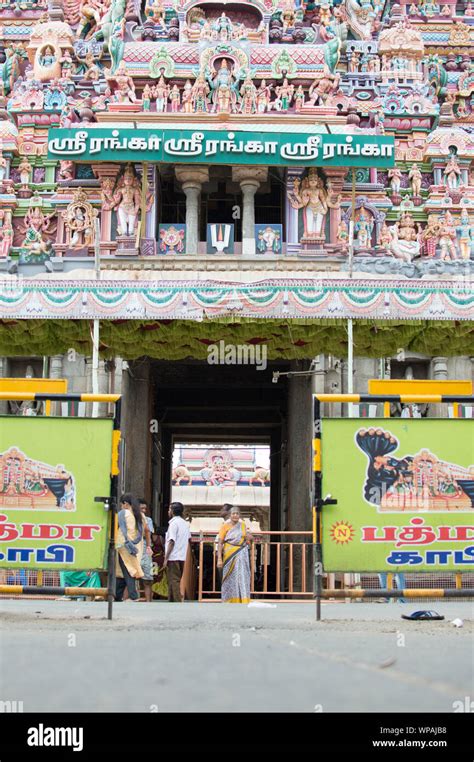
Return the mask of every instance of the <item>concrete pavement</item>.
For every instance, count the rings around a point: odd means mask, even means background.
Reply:
[[[323,604],[323,622],[315,623],[315,604],[283,603],[272,609],[219,604],[115,603],[113,622],[106,620],[106,603],[100,602],[1,600],[0,658],[1,700],[23,701],[24,712],[52,711],[93,712],[113,711],[152,712],[184,711],[317,712],[347,711],[354,712],[452,712],[454,702],[474,697],[473,674],[473,603],[458,601],[404,604]],[[447,618],[441,622],[406,622],[400,615],[421,608],[435,609]],[[464,627],[457,629],[449,621],[458,617],[464,620]]]

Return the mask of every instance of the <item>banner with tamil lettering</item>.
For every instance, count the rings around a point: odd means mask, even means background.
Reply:
[[[88,570],[106,568],[109,516],[102,503],[93,502],[95,497],[110,495],[110,479],[113,423],[112,419],[62,418],[31,416],[5,416],[0,418],[0,567],[11,569]]]
[[[393,137],[370,134],[331,135],[294,131],[290,133],[261,131],[262,132],[234,131],[127,128],[56,128],[49,131],[48,158],[79,161],[143,162],[164,163],[285,166],[393,167],[395,162],[395,146]]]
[[[338,505],[323,507],[323,558],[325,571],[369,572],[474,571],[474,420],[401,419],[324,419],[322,423],[322,449],[323,497],[330,493]]]

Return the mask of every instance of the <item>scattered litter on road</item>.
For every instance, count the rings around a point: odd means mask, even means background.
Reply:
[[[294,646],[296,645],[295,641],[291,641],[290,640],[289,645]]]
[[[248,604],[248,607],[259,608],[277,608],[277,605],[263,602],[255,601],[253,601]]]
[[[463,620],[458,618],[455,618],[455,619],[451,621],[451,624],[458,628],[463,627]]]

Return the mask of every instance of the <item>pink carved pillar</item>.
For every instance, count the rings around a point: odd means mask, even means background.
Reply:
[[[101,254],[111,254],[110,247],[112,232],[112,210],[105,210],[102,208],[100,213],[101,241]],[[120,170],[120,165],[115,163],[102,163],[98,164],[92,164],[92,169],[95,175],[100,181],[102,186],[103,181],[109,179],[115,183]]]
[[[344,179],[347,173],[347,168],[333,167],[335,168],[325,168],[324,171],[328,181],[329,199],[331,203],[335,202],[338,196],[342,194]],[[339,204],[337,208],[330,208],[330,243],[337,243],[337,233],[341,219],[341,209]]]

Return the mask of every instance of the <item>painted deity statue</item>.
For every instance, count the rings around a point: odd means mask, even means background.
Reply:
[[[136,226],[138,214],[140,207],[141,197],[138,180],[135,176],[130,166],[128,166],[123,176],[117,191],[114,195],[114,207],[117,208],[118,224],[117,231],[120,236],[133,236],[136,231]]]
[[[419,230],[417,230],[415,222],[410,212],[403,212],[399,220],[390,230],[392,239],[388,250],[396,257],[404,261],[409,262],[414,258],[420,254],[421,248],[419,237]]]
[[[229,41],[233,38],[233,33],[234,27],[232,23],[225,13],[223,11],[221,15],[211,26],[213,34],[213,38],[224,42]]]
[[[104,3],[100,0],[82,0],[80,7],[80,23],[77,32],[78,38],[82,37],[86,39],[90,37],[94,33],[99,30],[109,9],[110,4],[110,0],[104,0]]]
[[[183,88],[182,101],[182,106],[181,111],[188,114],[193,113],[193,86],[188,78],[185,83]]]
[[[158,113],[162,113],[166,112],[168,99],[171,91],[162,74],[153,89],[153,93],[156,100],[156,110]]]
[[[284,78],[282,85],[276,87],[275,91],[277,96],[279,108],[277,109],[284,112],[288,111],[293,99],[295,89],[293,84],[290,85],[288,79]]]
[[[267,85],[265,80],[263,79],[257,91],[256,97],[257,105],[257,113],[264,113],[270,109],[271,95],[272,85]]]
[[[20,163],[18,167],[21,183],[24,188],[27,188],[29,184],[30,178],[31,173],[33,168],[31,164],[25,156]]]
[[[409,172],[408,177],[410,181],[413,194],[414,197],[420,197],[421,193],[422,174],[419,169],[417,164],[413,164]]]
[[[112,85],[113,98],[117,103],[136,103],[135,86],[132,78],[128,73],[125,62],[121,62],[114,74],[108,73],[106,77],[107,82],[116,83]]]
[[[0,184],[6,179],[8,164],[6,159],[3,155],[1,148],[0,149]]]
[[[371,245],[371,238],[374,225],[373,221],[367,211],[362,207],[359,213],[354,227],[354,231],[356,234],[355,248],[360,249],[368,249]]]
[[[181,94],[179,88],[176,83],[172,88],[170,92],[170,97],[169,95],[171,106],[171,112],[175,113],[179,112],[181,104]]]
[[[470,260],[473,241],[473,230],[467,209],[463,209],[461,213],[459,232],[459,238],[458,238],[461,257],[465,260]]]
[[[452,154],[449,159],[444,170],[444,184],[448,189],[453,190],[457,189],[461,183],[461,171],[456,157]]]
[[[389,170],[388,177],[390,181],[390,185],[393,195],[399,195],[401,186],[402,171],[397,167],[393,167],[395,168]]]
[[[11,215],[10,211],[3,212],[4,216],[2,220],[2,224],[0,226],[0,258],[6,258],[10,253],[11,247],[13,243],[13,231]]]
[[[441,260],[454,260],[458,258],[457,241],[457,234],[455,224],[451,214],[448,210],[441,221],[439,234],[440,256]]]
[[[257,93],[257,89],[253,82],[249,74],[245,80],[240,90],[241,99],[240,112],[246,114],[252,114],[256,112],[257,108],[256,99]]]
[[[208,111],[208,97],[210,89],[205,77],[201,73],[197,78],[192,88],[192,109],[193,113],[204,113]]]
[[[440,223],[437,215],[429,213],[426,227],[421,234],[422,254],[428,258],[435,258],[440,231]]]
[[[325,105],[331,95],[335,94],[339,91],[340,78],[340,74],[333,74],[326,68],[322,77],[313,82],[309,90],[309,103],[312,105]]]
[[[212,101],[212,111],[219,113],[227,113],[234,112],[237,99],[237,84],[233,72],[229,67],[228,61],[224,58],[219,69],[215,73],[215,77],[207,76],[207,80],[211,89],[212,93],[211,97]]]
[[[324,240],[324,225],[329,206],[328,195],[322,179],[314,168],[310,168],[309,172],[302,182],[296,178],[293,185],[293,191],[289,196],[290,203],[294,209],[303,209],[304,234],[301,242],[315,240]]]

